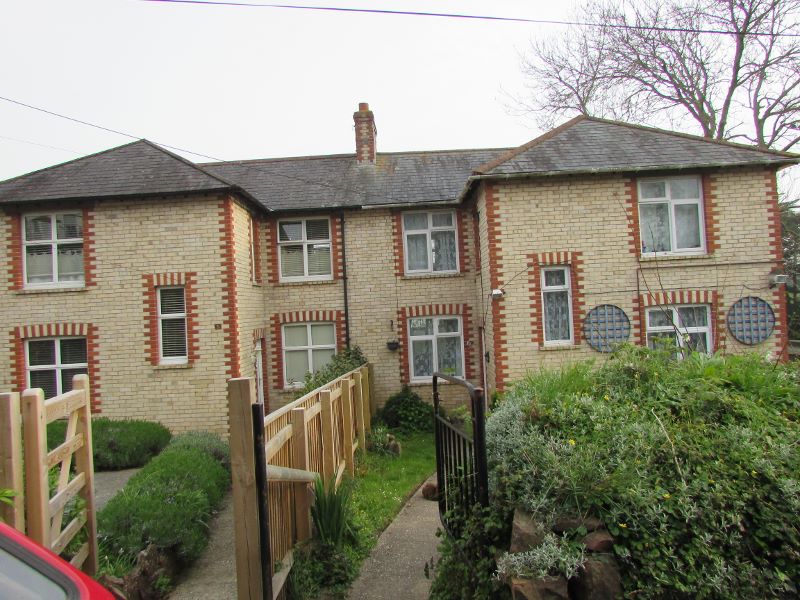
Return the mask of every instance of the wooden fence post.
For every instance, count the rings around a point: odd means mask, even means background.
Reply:
[[[2,393],[0,397],[0,488],[12,489],[15,493],[12,506],[0,502],[0,516],[9,525],[24,533],[25,529],[24,508],[23,470],[21,428],[20,401],[20,393]]]
[[[252,405],[256,400],[255,381],[251,378],[236,378],[228,381],[228,392],[231,462],[233,487],[235,550],[237,583],[237,596],[239,600],[262,600],[264,587],[260,561],[261,557],[255,469]]]
[[[373,405],[374,400],[371,385],[372,378],[371,373],[371,364],[367,364],[362,371],[362,394],[365,394],[364,406],[365,426],[365,432],[371,432],[371,419],[375,408]]]
[[[94,490],[93,446],[91,420],[91,400],[88,374],[81,374],[73,377],[73,390],[82,390],[85,395],[85,404],[79,411],[77,426],[77,433],[83,435],[84,441],[83,445],[76,453],[75,460],[78,473],[84,473],[85,482],[80,492],[81,499],[85,500],[87,539],[89,552],[81,570],[90,575],[94,575],[98,568],[96,512]]]
[[[292,436],[292,468],[304,470],[309,470],[309,463],[306,430],[306,408],[296,408],[291,410]],[[297,541],[305,541],[311,537],[311,527],[309,493],[308,483],[294,483],[295,507],[295,517]]]
[[[349,377],[342,381],[341,390],[341,395],[343,426],[343,446],[345,462],[347,470],[350,476],[354,476],[355,472],[354,467],[354,441],[353,430],[352,381]]]
[[[24,463],[25,473],[27,536],[47,548],[51,547],[49,508],[49,486],[47,465],[46,430],[46,416],[44,408],[44,393],[42,389],[25,389],[22,395],[25,458]]]
[[[353,391],[355,398],[355,413],[356,427],[359,443],[359,447],[362,451],[366,451],[365,411],[364,402],[362,376],[361,371],[356,371],[353,375],[355,385]]]
[[[327,486],[334,476],[337,465],[336,461],[333,432],[333,414],[331,396],[330,390],[324,390],[319,392],[319,398],[321,406],[322,460],[322,471],[323,483]]]

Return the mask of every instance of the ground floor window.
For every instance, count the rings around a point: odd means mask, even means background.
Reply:
[[[87,374],[88,370],[87,347],[86,337],[60,337],[58,338],[38,338],[27,340],[25,345],[28,388],[42,388],[46,399],[72,390],[72,379],[74,375]]]
[[[283,326],[284,380],[287,386],[300,386],[308,373],[314,373],[321,369],[328,364],[336,353],[335,331],[334,323],[316,323],[288,324]]]
[[[687,351],[693,351],[705,353],[711,353],[713,348],[710,311],[710,307],[706,305],[685,305],[681,306],[671,306],[655,307],[647,309],[647,346],[653,349],[664,349],[677,348],[676,356],[681,356]]]
[[[441,316],[439,317],[421,317],[409,319],[409,338],[411,373],[411,380],[429,380],[435,371],[463,378],[464,372],[464,357],[462,327],[461,318],[456,316]]]
[[[185,288],[180,286],[158,288],[158,309],[160,349],[160,364],[185,364],[188,360],[187,327],[187,317],[185,295]]]

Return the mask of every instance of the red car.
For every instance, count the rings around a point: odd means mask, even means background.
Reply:
[[[0,522],[0,600],[81,600],[85,599],[98,600],[115,600],[114,595],[90,577],[74,567],[66,561],[6,524]]]

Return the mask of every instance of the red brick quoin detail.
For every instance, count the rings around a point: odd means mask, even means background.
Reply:
[[[713,254],[719,247],[719,223],[717,206],[716,183],[715,177],[709,174],[704,174],[701,179],[702,185],[703,207],[705,227],[706,247],[707,254]]]
[[[101,378],[99,370],[100,365],[97,334],[97,327],[90,323],[52,323],[35,325],[19,326],[10,331],[10,341],[12,350],[11,361],[11,369],[15,376],[16,387],[20,392],[28,387],[25,359],[24,340],[47,337],[64,337],[68,336],[85,337],[87,342],[87,350],[88,374],[90,381],[91,407],[92,412],[101,413],[101,394],[100,390]]]
[[[726,340],[724,324],[724,317],[719,309],[720,296],[717,291],[701,290],[675,290],[671,291],[648,293],[642,294],[637,301],[639,316],[638,336],[640,345],[646,345],[646,309],[655,306],[668,306],[688,304],[697,304],[710,305],[712,333],[714,345],[714,352],[724,349]]]
[[[22,238],[22,214],[18,212],[6,212],[6,219],[9,235],[6,246],[9,259],[9,289],[13,291],[22,290],[24,286],[23,251]],[[86,207],[82,208],[83,238],[84,286],[91,287],[96,285],[95,276],[96,265],[95,248],[95,230],[94,211]],[[65,209],[62,207],[53,207],[53,211]]]
[[[528,255],[528,259],[532,267],[529,273],[529,283],[532,332],[532,341],[540,346],[544,346],[544,325],[541,286],[541,267],[552,266],[568,266],[570,270],[570,276],[572,303],[573,342],[576,345],[580,344],[583,338],[582,322],[584,314],[583,262],[581,252],[573,251],[560,251],[558,252],[548,252]]]
[[[227,373],[230,378],[240,377],[241,372],[239,348],[238,313],[236,309],[236,269],[234,253],[235,244],[234,235],[234,206],[232,197],[227,197],[219,202],[219,227],[221,256],[222,302],[223,306],[225,362]]]
[[[392,230],[394,249],[395,277],[402,277],[405,271],[404,260],[403,226],[402,223],[402,213],[397,211],[392,214]]]
[[[265,236],[267,252],[267,266],[268,282],[273,283],[280,283],[280,269],[278,243],[279,236],[278,231],[278,219],[273,218],[265,220]],[[341,223],[336,215],[329,216],[330,224],[332,268],[333,280],[342,280],[344,267],[342,252],[341,231]],[[294,217],[280,220],[288,220],[306,218],[322,218],[321,215],[311,215]]]
[[[345,334],[344,311],[335,310],[307,310],[273,314],[270,319],[270,326],[272,330],[273,348],[271,367],[273,384],[276,389],[281,389],[285,388],[283,357],[283,343],[282,328],[283,324],[318,322],[334,322],[335,330],[337,353],[345,347]]]
[[[485,196],[487,231],[488,263],[490,286],[492,290],[502,287],[500,276],[503,266],[503,261],[500,250],[501,238],[501,229],[499,218],[497,191],[490,183],[485,186]],[[495,387],[497,391],[503,391],[508,373],[506,350],[506,329],[505,308],[501,299],[491,301],[492,327],[492,352],[495,365]]]
[[[409,360],[411,351],[408,347],[408,320],[411,318],[431,316],[461,316],[462,322],[462,340],[464,349],[465,379],[471,382],[475,377],[472,322],[472,308],[466,304],[431,304],[406,307],[399,309],[397,317],[397,336],[400,341],[399,353],[401,382],[407,383],[411,380]]]
[[[250,215],[250,221],[251,225],[249,234],[250,236],[250,242],[253,248],[253,254],[252,258],[253,262],[252,268],[253,280],[254,283],[258,284],[262,283],[263,277],[261,255],[261,238],[260,233],[261,227],[261,223],[256,215]]]
[[[459,272],[464,274],[467,270],[467,255],[466,232],[466,218],[463,210],[459,209],[456,209],[456,230],[459,259]]]
[[[631,253],[638,258],[641,253],[641,244],[639,220],[637,180],[632,179],[625,182],[625,200],[627,211],[627,216],[629,235],[629,248]]]
[[[190,364],[199,359],[199,325],[197,321],[197,276],[196,272],[179,273],[171,273],[151,274],[143,275],[143,294],[146,348],[145,355],[146,359],[151,365],[156,366],[160,364],[159,331],[156,291],[158,287],[173,286],[184,286],[187,320],[187,338],[188,360]]]

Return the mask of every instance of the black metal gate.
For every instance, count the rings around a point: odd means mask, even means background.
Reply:
[[[440,519],[444,528],[451,536],[458,537],[457,525],[450,517],[451,509],[457,508],[466,515],[470,513],[475,505],[488,506],[488,477],[485,438],[485,402],[483,389],[475,387],[467,381],[436,372],[433,376],[434,419]],[[463,431],[451,423],[442,413],[440,403],[438,381],[441,379],[464,388],[469,392],[472,421],[472,439]]]

